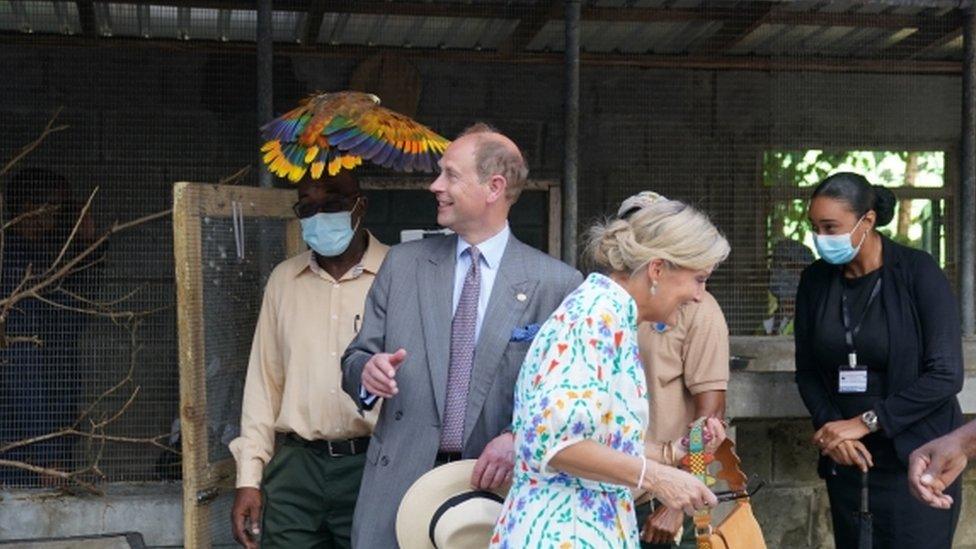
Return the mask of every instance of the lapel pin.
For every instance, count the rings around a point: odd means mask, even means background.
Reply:
[[[518,293],[516,296],[516,298],[519,302],[523,302],[527,300],[527,298],[526,294],[522,293]]]

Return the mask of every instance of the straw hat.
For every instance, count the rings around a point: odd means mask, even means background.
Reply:
[[[397,513],[396,526],[397,541],[401,549],[462,549],[487,547],[497,520],[501,513],[503,500],[507,492],[507,486],[491,491],[476,490],[471,487],[470,480],[476,461],[472,459],[452,462],[433,469],[422,476],[409,488],[402,500]]]

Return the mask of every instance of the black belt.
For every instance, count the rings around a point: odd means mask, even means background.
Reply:
[[[289,433],[285,436],[284,443],[285,445],[304,447],[315,451],[326,452],[331,457],[351,456],[361,454],[366,452],[370,441],[370,437],[363,437],[341,440],[307,440],[293,433]]]
[[[452,463],[450,462],[458,461],[462,459],[462,454],[459,452],[438,452],[435,458],[435,462],[441,464]]]

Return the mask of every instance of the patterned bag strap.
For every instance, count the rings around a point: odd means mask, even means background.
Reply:
[[[683,467],[709,487],[715,483],[715,478],[708,474],[707,467],[714,459],[713,455],[705,452],[706,443],[704,427],[705,419],[699,419],[693,423],[688,436],[688,452],[682,460]],[[695,513],[694,520],[696,538],[699,549],[711,549],[710,537],[712,532],[711,525],[711,512],[709,508]]]

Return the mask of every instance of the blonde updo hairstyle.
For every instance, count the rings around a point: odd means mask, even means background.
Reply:
[[[620,272],[634,273],[655,259],[664,260],[667,265],[696,271],[710,269],[726,259],[731,249],[727,241],[705,214],[682,202],[661,197],[632,213],[625,219],[612,219],[595,225],[589,230],[587,254],[595,267],[605,273]]]

